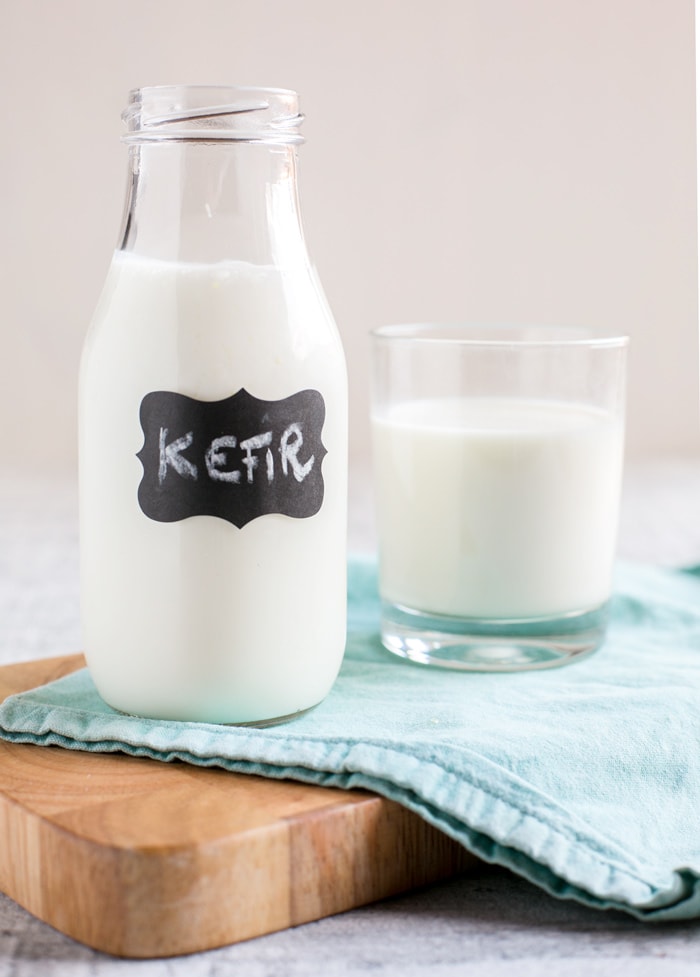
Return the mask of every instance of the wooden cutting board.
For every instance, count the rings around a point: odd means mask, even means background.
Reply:
[[[455,843],[400,806],[367,792],[331,789],[115,754],[102,755],[0,742],[0,888],[31,913],[62,932],[94,948],[124,957],[170,956],[213,948],[311,921],[453,875],[477,862]],[[67,674],[85,663],[81,655],[0,667],[0,699]]]

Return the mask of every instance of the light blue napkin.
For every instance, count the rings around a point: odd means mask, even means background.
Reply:
[[[469,674],[403,663],[382,650],[377,634],[379,610],[374,562],[354,560],[349,567],[349,640],[343,669],[330,695],[316,710],[286,725],[263,729],[146,721],[119,715],[101,702],[85,670],[43,687],[9,698],[0,709],[0,736],[8,740],[153,757],[344,788],[363,787],[400,802],[486,860],[508,867],[555,895],[573,898],[592,906],[620,908],[648,921],[700,917],[700,580],[687,573],[628,565],[618,568],[610,634],[600,652],[563,669],[513,674]]]

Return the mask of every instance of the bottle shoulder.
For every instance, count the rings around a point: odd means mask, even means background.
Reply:
[[[242,386],[257,396],[270,396],[269,391],[327,385],[345,389],[346,371],[341,339],[325,298],[311,269],[258,266],[229,261],[205,265],[158,261],[117,252],[113,260],[84,347],[81,373],[104,377],[110,384],[115,373],[137,379],[138,386],[193,392],[210,400],[229,395]]]
[[[167,261],[117,251],[112,260],[93,320],[97,322],[119,317],[126,309],[134,316],[158,314],[163,318],[175,314],[181,328],[204,318],[228,317],[232,321],[275,314],[280,322],[300,317],[305,312],[317,315],[322,311],[327,320],[334,325],[333,317],[314,269],[309,263],[301,262],[285,265],[263,265],[231,260],[209,263]]]

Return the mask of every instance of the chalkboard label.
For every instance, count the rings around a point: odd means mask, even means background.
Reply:
[[[319,512],[325,495],[321,464],[327,452],[320,439],[326,410],[322,395],[317,390],[305,390],[279,401],[259,400],[243,389],[221,401],[205,402],[169,391],[150,392],[141,401],[140,418],[145,443],[137,455],[145,470],[138,489],[138,503],[147,517],[160,522],[174,522],[199,514],[223,518],[240,528],[263,514],[278,513],[295,518],[307,518]]]

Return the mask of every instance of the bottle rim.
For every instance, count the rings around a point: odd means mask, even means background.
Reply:
[[[121,139],[127,143],[186,141],[238,141],[285,145],[299,144],[304,140],[299,130],[304,117],[299,111],[297,92],[282,88],[224,85],[164,85],[137,88],[130,91],[127,106],[121,115],[127,130]]]

